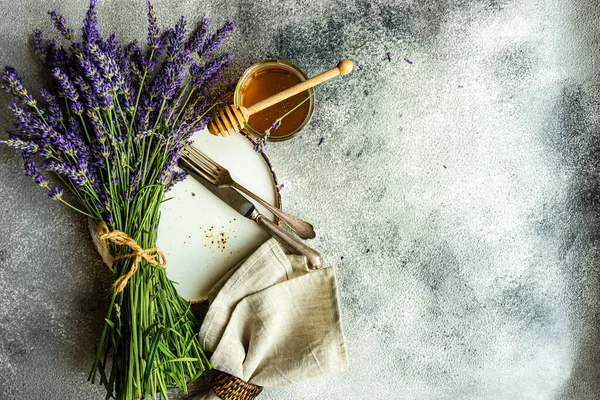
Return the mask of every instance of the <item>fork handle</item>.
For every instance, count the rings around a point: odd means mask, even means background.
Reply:
[[[256,210],[255,210],[251,217],[253,219],[265,230],[293,253],[299,255],[306,257],[308,266],[310,270],[320,269],[322,266],[322,256],[315,250],[296,239]]]
[[[255,200],[274,214],[283,221],[295,232],[303,239],[311,239],[316,236],[315,232],[311,224],[285,212],[280,209],[273,206],[239,184],[234,182],[231,186]]]

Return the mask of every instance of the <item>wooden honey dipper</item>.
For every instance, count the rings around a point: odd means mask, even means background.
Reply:
[[[240,132],[248,121],[250,116],[286,99],[327,81],[339,75],[347,75],[353,70],[353,61],[345,59],[340,61],[337,66],[333,68],[271,96],[249,107],[230,105],[224,107],[218,110],[213,113],[213,120],[208,124],[208,129],[211,134],[224,136],[234,134]]]

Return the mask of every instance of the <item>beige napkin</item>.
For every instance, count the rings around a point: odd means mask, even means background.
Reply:
[[[214,369],[225,372],[252,384],[265,387],[286,385],[319,375],[346,369],[348,365],[347,355],[341,323],[336,280],[333,267],[310,272],[303,257],[285,254],[276,240],[270,239],[220,281],[209,295],[210,307],[200,330],[200,341],[205,350],[213,353],[210,359]],[[206,400],[219,398],[212,391],[200,398]]]

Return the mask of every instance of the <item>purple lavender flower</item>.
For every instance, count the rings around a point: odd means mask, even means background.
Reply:
[[[319,145],[323,145],[321,144],[325,143],[326,140],[325,137],[321,137],[320,142],[319,140]]]
[[[125,197],[127,201],[131,201],[137,192],[137,190],[143,178],[141,169],[138,169],[136,173],[130,177],[130,181],[128,189],[126,193]]]
[[[161,34],[159,26],[158,28],[157,20],[154,9],[150,1],[147,1],[148,12],[147,17],[148,15],[148,32],[147,41],[148,45],[151,50],[156,51],[159,47],[161,39]]]
[[[40,90],[40,94],[44,99],[48,105],[47,110],[47,119],[50,124],[54,126],[58,125],[62,122],[63,118],[62,111],[56,99],[56,97],[44,89]]]
[[[39,152],[39,147],[36,143],[32,142],[25,141],[17,138],[5,140],[0,140],[0,143],[3,143],[9,146],[28,154],[35,154]]]
[[[274,121],[271,126],[271,130],[276,130],[280,127],[281,121],[281,119],[279,118]]]
[[[32,121],[32,116],[30,112],[25,111],[14,102],[8,106],[17,122],[15,123],[15,127],[23,136],[27,137],[31,137],[35,130],[34,125]]]
[[[55,187],[49,191],[48,196],[54,200],[61,200],[64,193],[64,191],[63,190],[56,187]]]
[[[37,55],[42,61],[46,60],[48,54],[44,43],[43,34],[39,29],[36,29],[33,36],[32,41],[32,49],[35,55]]]
[[[77,87],[82,99],[85,106],[88,110],[98,110],[99,108],[98,102],[93,90],[87,82],[80,76],[75,78],[74,82]]]
[[[183,181],[187,177],[187,173],[183,171],[177,171],[172,174],[170,182],[165,186],[165,191],[167,192],[171,190],[175,184],[176,184]]]
[[[186,33],[187,33],[186,24],[185,18],[182,16],[174,28],[170,29],[169,42],[168,40],[166,55],[167,60],[172,61],[176,60],[177,58],[181,57],[182,52],[184,46]]]
[[[185,48],[191,52],[198,51],[202,45],[207,32],[208,26],[210,22],[210,18],[206,17],[198,27],[191,33],[190,37],[186,43]]]
[[[222,75],[230,63],[234,56],[234,54],[230,52],[220,55],[220,56],[208,61],[202,66],[193,63],[190,67],[190,73],[194,86],[207,90],[211,88]]]
[[[41,174],[37,174],[34,179],[37,184],[41,187],[44,188],[48,188],[49,184],[48,180]]]
[[[24,87],[21,79],[18,75],[15,69],[7,65],[4,72],[0,78],[0,86],[12,94],[19,98],[25,103],[31,107],[35,107],[37,103]]]
[[[253,150],[257,152],[263,153],[267,145],[267,140],[270,134],[270,129],[268,129],[264,134],[262,137],[255,139],[254,143]]]
[[[82,36],[83,42],[87,44],[94,43],[98,41],[100,36],[98,28],[98,22],[97,18],[96,9],[97,0],[90,0],[90,5],[85,18],[83,22],[82,32]]]
[[[25,175],[29,177],[33,177],[39,174],[39,169],[36,164],[32,161],[30,156],[26,153],[22,153],[22,157],[24,160],[24,169]]]
[[[88,46],[88,50],[102,74],[105,84],[110,86],[110,91],[116,91],[118,87],[116,85],[120,78],[121,73],[114,58],[103,51],[101,49],[97,44],[92,43]]]
[[[198,55],[201,57],[208,57],[212,56],[212,52],[216,50],[221,44],[228,34],[234,30],[236,25],[236,21],[225,21],[225,22],[222,28],[218,29],[215,33],[205,40],[202,46],[198,51]]]
[[[392,53],[388,51],[386,54],[386,58],[383,60],[387,59],[390,62],[393,60],[391,59]]]
[[[86,171],[73,166],[63,162],[59,162],[52,160],[45,162],[44,169],[50,172],[54,172],[60,175],[70,179],[76,188],[82,188],[88,180],[86,175]]]
[[[119,47],[119,41],[118,43],[116,32],[112,32],[106,41],[102,41],[101,46],[103,52],[112,57],[116,57]]]
[[[68,40],[73,40],[73,30],[68,27],[66,19],[61,15],[59,15],[57,10],[53,10],[48,12],[57,30]]]
[[[61,89],[61,95],[74,102],[78,101],[79,96],[75,87],[68,77],[66,73],[65,73],[59,68],[55,68],[52,72],[53,76],[57,79]]]
[[[93,91],[100,106],[107,109],[112,107],[112,91],[110,85],[105,82],[94,63],[86,59],[80,60],[80,65],[86,77],[91,83]]]

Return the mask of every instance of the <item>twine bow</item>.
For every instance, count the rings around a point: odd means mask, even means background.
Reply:
[[[133,251],[127,254],[123,254],[113,257],[113,262],[122,259],[133,258],[134,260],[128,272],[120,277],[114,282],[113,287],[117,293],[122,292],[127,285],[129,280],[137,271],[142,260],[144,260],[150,264],[156,265],[162,267],[166,266],[166,260],[165,255],[161,252],[156,247],[144,249],[133,239],[125,233],[118,230],[110,231],[106,223],[102,221],[98,226],[95,233],[98,240],[98,245],[102,253],[108,253],[108,241],[119,246],[127,246]]]

